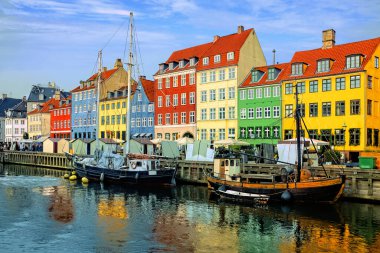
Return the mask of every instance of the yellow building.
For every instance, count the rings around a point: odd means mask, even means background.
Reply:
[[[379,65],[380,50],[379,46],[380,38],[339,45],[335,45],[335,30],[323,30],[323,44],[321,48],[307,51],[296,52],[291,62],[291,67],[285,75],[282,92],[283,132],[284,139],[296,138],[294,114],[295,106],[295,87],[298,87],[300,111],[308,129],[308,134],[303,127],[302,134],[307,137],[328,141],[333,144],[335,149],[343,152],[349,160],[357,161],[362,151],[379,151],[380,108],[379,103],[380,85],[379,80],[380,76]]]
[[[127,108],[128,99],[127,96],[127,87],[123,87],[118,90],[111,92],[109,91],[105,99],[100,100],[99,105],[100,110],[99,111],[99,138],[111,138],[126,141],[126,130]],[[135,84],[132,89],[134,92]]]
[[[217,140],[222,140],[228,138],[237,138],[238,120],[237,112],[238,108],[237,98],[238,86],[243,80],[252,67],[266,65],[266,61],[254,29],[244,30],[243,26],[239,26],[237,33],[221,37],[215,36],[212,46],[204,53],[199,61],[197,68],[196,96],[197,137],[198,139]]]

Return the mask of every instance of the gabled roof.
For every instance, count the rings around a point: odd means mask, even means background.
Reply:
[[[27,100],[29,102],[45,102],[54,96],[55,92],[58,89],[55,87],[43,87],[39,85],[33,85],[31,91]],[[43,97],[40,97],[40,94],[43,94]]]
[[[59,101],[61,100],[57,100],[53,97],[43,104],[41,109],[37,108],[28,113],[28,115],[40,113],[49,113],[51,109],[50,110],[50,105],[54,106],[53,107],[53,109],[59,107]]]
[[[101,80],[106,80],[114,74],[118,69],[119,68],[113,68],[115,69],[106,70],[108,71],[101,72]],[[94,89],[96,87],[95,83],[94,83],[89,86],[85,85],[83,85],[82,89],[80,84],[79,86],[70,91],[72,92],[76,92],[88,90]],[[89,77],[86,82],[93,81],[94,81],[97,79],[98,75],[98,73],[96,73]]]
[[[18,99],[5,97],[0,99],[0,117],[5,117],[5,111],[13,107],[18,104],[22,101],[22,99]]]
[[[215,68],[226,66],[230,66],[238,64],[239,59],[239,53],[241,48],[250,34],[253,32],[253,28],[246,30],[239,33],[236,33],[220,37],[215,41],[212,45],[202,56],[202,58],[209,57],[209,64],[204,66],[202,63],[202,59],[200,59],[200,64],[198,64],[197,69],[198,71]],[[227,52],[234,52],[234,59],[227,61]],[[214,63],[213,58],[216,55],[221,55],[221,59],[219,63]]]
[[[290,64],[288,63],[281,63],[283,64],[278,64],[267,66],[262,66],[253,68],[248,74],[246,78],[244,80],[240,85],[241,88],[248,87],[252,87],[265,85],[276,84],[280,84],[280,83],[284,77],[284,75],[286,71],[290,66]],[[273,80],[268,80],[268,73],[270,68],[275,68],[279,70],[280,71],[276,78]],[[260,79],[256,82],[252,82],[252,71],[256,71],[254,70],[258,70],[262,72],[263,74]]]
[[[12,118],[24,118],[26,117],[27,109],[27,101],[25,100],[20,100],[22,101],[11,108],[10,108],[7,110],[11,112],[10,113],[9,117]]]
[[[291,76],[291,67],[288,68],[284,77],[287,80],[299,79],[324,76],[337,74],[344,73],[348,73],[355,72],[363,70],[370,59],[372,55],[380,43],[380,37],[377,38],[333,46],[332,48],[324,49],[320,48],[306,51],[300,51],[295,53],[290,63],[297,63],[302,62],[308,65],[303,75]],[[346,64],[346,56],[354,55],[359,54],[364,55],[364,59],[361,66],[359,68],[347,69],[345,68]],[[322,59],[331,59],[332,63],[330,71],[317,73],[317,61]]]
[[[154,81],[149,80],[142,78],[140,78],[140,83],[141,81],[142,86],[147,97],[150,102],[154,102]]]

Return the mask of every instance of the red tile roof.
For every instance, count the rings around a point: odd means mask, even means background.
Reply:
[[[286,70],[290,67],[290,63],[281,63],[283,64],[279,64],[267,66],[256,67],[252,69],[244,80],[240,85],[240,87],[244,88],[245,87],[250,87],[266,85],[275,84],[279,84],[282,80],[287,72]],[[272,80],[268,80],[268,69],[270,69],[271,68],[275,68],[280,70],[279,74],[277,75],[276,79]],[[264,73],[263,75],[258,82],[252,82],[252,70],[258,70]]]
[[[59,101],[61,100],[56,100],[54,97],[50,99],[43,104],[41,109],[38,108],[38,107],[32,111],[28,113],[28,115],[42,113],[49,113],[51,109],[50,110],[50,105],[52,105],[54,109],[59,107]]]
[[[380,43],[380,37],[377,38],[361,41],[338,45],[333,46],[332,48],[326,49],[322,49],[320,48],[312,50],[296,52],[293,56],[291,63],[306,63],[307,65],[306,69],[303,75],[295,76],[291,76],[291,67],[288,68],[284,77],[286,81],[287,80],[300,79],[314,77],[318,77],[344,73],[356,72],[364,69],[367,63],[371,58],[372,55]],[[363,61],[361,67],[352,69],[345,69],[346,61],[346,56],[357,54],[361,54],[365,56]],[[330,71],[326,72],[317,73],[317,61],[321,59],[329,59],[333,60],[332,65]]]
[[[149,80],[142,78],[140,80],[142,84],[144,91],[147,97],[150,102],[154,102],[154,81]]]
[[[101,73],[101,78],[102,80],[106,80],[115,73],[118,69],[119,68],[113,68],[115,69],[108,70]],[[74,89],[70,91],[72,92],[76,92],[81,91],[90,90],[95,88],[95,84],[91,84],[91,85],[87,87],[85,84],[81,89],[81,86],[78,86]],[[98,73],[94,73],[90,78],[88,78],[86,82],[90,81],[94,81],[97,79],[98,75]]]
[[[202,58],[209,57],[209,64],[205,66],[202,63],[202,59],[200,59],[200,64],[198,64],[197,69],[198,71],[215,68],[226,66],[231,66],[237,64],[239,59],[239,53],[241,48],[250,34],[253,32],[253,28],[240,32],[221,37],[218,38],[212,45],[202,56]],[[234,59],[227,61],[227,52],[234,52]],[[214,55],[221,55],[221,61],[217,63],[214,63]]]

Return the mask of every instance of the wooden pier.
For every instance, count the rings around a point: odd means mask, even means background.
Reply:
[[[343,173],[346,175],[346,182],[343,197],[363,200],[380,202],[380,170],[372,169],[348,168],[340,166],[324,166],[328,175],[337,175]],[[8,151],[0,152],[0,163],[20,164],[27,165],[65,170],[72,169],[70,160],[63,154],[32,152]],[[213,162],[179,161],[179,169],[177,173],[177,180],[188,183],[207,185],[206,174],[213,170]],[[261,174],[263,175],[278,174],[283,165],[271,164],[261,164],[249,163],[244,165],[242,174]],[[311,170],[312,174],[316,176],[325,174],[323,167],[313,167]]]

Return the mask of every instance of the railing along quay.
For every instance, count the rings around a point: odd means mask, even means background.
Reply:
[[[343,197],[363,200],[376,201],[380,201],[380,170],[372,169],[348,168],[338,166],[325,166],[327,175],[337,175],[343,173],[346,175],[346,182]],[[72,169],[71,163],[64,154],[33,152],[11,151],[0,152],[0,162],[5,163],[19,164],[60,169]],[[179,168],[177,174],[178,181],[207,185],[206,173],[212,171],[213,167],[213,162],[188,161],[182,160],[179,163]],[[248,163],[243,165],[242,174],[278,174],[283,165],[271,164],[262,164]],[[326,175],[322,167],[313,167],[311,171],[314,176]],[[165,160],[161,162],[165,165]]]

